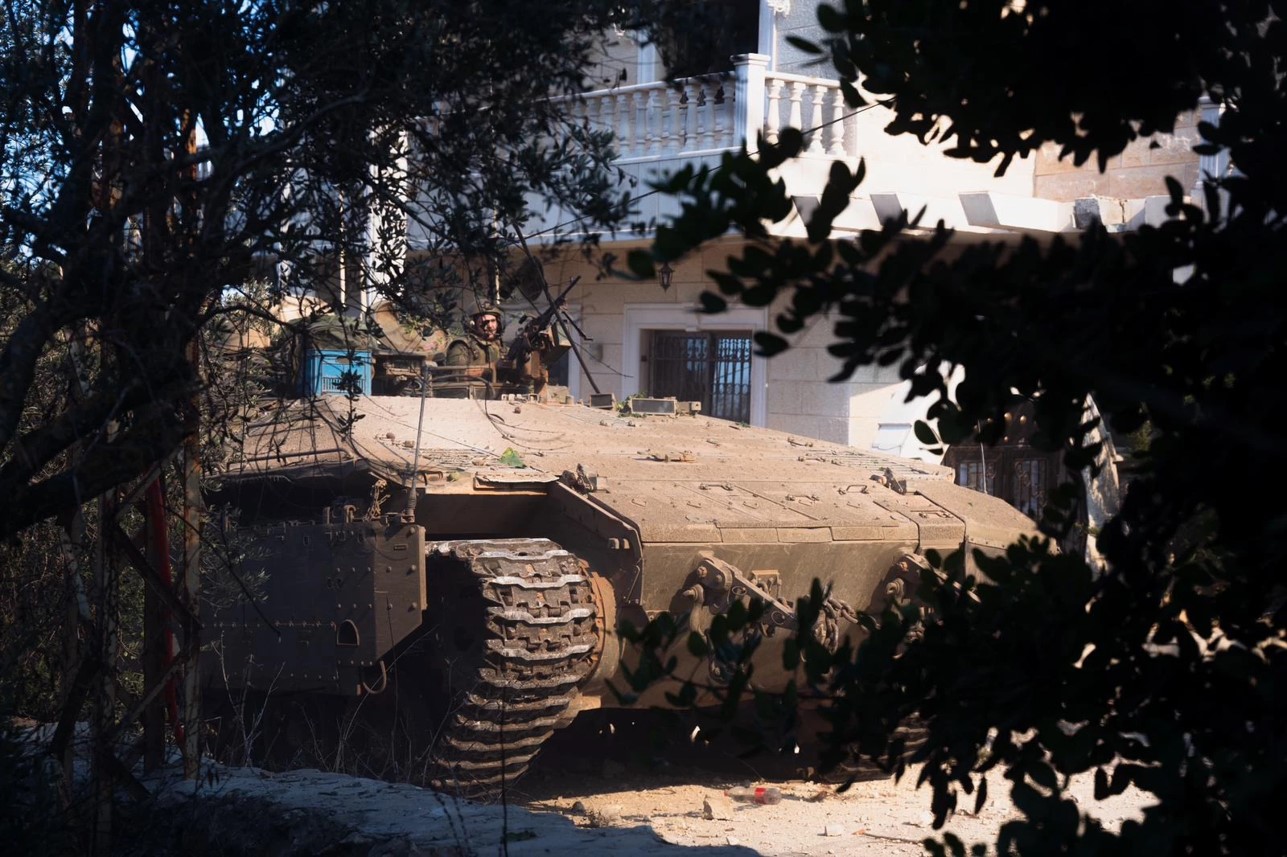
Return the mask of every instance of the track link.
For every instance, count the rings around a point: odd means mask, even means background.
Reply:
[[[500,794],[525,772],[545,741],[573,716],[577,689],[594,670],[602,644],[596,624],[597,612],[589,577],[577,558],[551,541],[540,539],[496,539],[440,542],[432,547],[452,582],[447,594],[471,591],[482,602],[482,629],[463,629],[471,647],[451,681],[452,706],[435,743],[433,786],[479,798]],[[476,611],[458,620],[466,622],[479,620]],[[445,616],[451,614],[453,603],[444,603]]]

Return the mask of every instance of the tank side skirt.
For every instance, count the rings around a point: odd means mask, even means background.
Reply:
[[[641,530],[637,524],[589,492],[582,493],[563,481],[550,486],[549,497],[557,502],[565,519],[575,522],[602,541],[600,551],[609,551],[614,560],[603,567],[595,564],[595,570],[610,578],[618,598],[624,601],[639,601],[642,597],[644,577],[644,562]],[[579,544],[574,546],[580,555],[583,547]]]

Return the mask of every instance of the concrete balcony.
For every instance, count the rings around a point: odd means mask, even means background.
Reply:
[[[769,58],[758,53],[735,57],[732,73],[681,80],[671,84],[662,81],[584,93],[571,107],[573,115],[592,128],[614,134],[618,156],[616,164],[635,185],[634,195],[638,198],[637,220],[646,223],[678,213],[678,201],[664,194],[648,194],[652,182],[692,164],[696,168],[716,166],[725,153],[739,151],[744,141],[753,151],[761,134],[769,143],[776,143],[783,128],[792,127],[806,131],[803,156],[783,166],[781,171],[793,193],[821,193],[832,160],[843,159],[855,166],[858,158],[857,126],[836,80],[767,70]],[[539,214],[530,225],[537,241],[548,242],[569,237],[567,213],[555,208]],[[619,239],[647,238],[650,228],[641,233],[613,236]]]
[[[837,81],[766,71],[768,57],[754,54],[738,57],[732,76],[695,78],[677,81],[674,85],[658,82],[586,93],[574,112],[594,128],[614,132],[621,163],[644,162],[737,149],[745,139],[754,147],[756,133],[762,131],[770,143],[776,141],[782,127],[817,129],[809,135],[806,150],[809,155],[856,156],[854,141],[846,139],[844,98]]]
[[[804,151],[775,170],[795,204],[795,211],[781,223],[768,224],[771,233],[784,237],[804,237],[808,217],[817,205],[834,161],[843,160],[852,171],[864,157],[868,174],[847,208],[833,223],[835,235],[880,228],[882,222],[903,212],[925,212],[919,227],[926,230],[941,222],[967,241],[1022,234],[1040,237],[1076,232],[1095,219],[1113,231],[1129,231],[1163,219],[1166,175],[1175,175],[1200,198],[1199,157],[1191,151],[1197,116],[1172,135],[1138,141],[1101,175],[1092,163],[1077,167],[1046,152],[1016,160],[1003,177],[995,174],[996,163],[981,164],[946,156],[939,146],[923,143],[908,135],[892,137],[883,130],[894,114],[879,104],[857,109],[846,106],[838,80],[769,70],[769,56],[749,53],[735,58],[731,74],[634,85],[585,93],[569,105],[573,115],[590,128],[613,133],[618,155],[615,164],[633,187],[637,228],[599,237],[607,241],[646,242],[656,223],[679,214],[680,202],[667,194],[650,192],[654,182],[685,167],[712,168],[745,143],[754,152],[760,137],[773,144],[788,126],[805,131]],[[530,239],[545,244],[576,237],[574,218],[561,209],[542,210],[534,199]],[[1208,170],[1219,175],[1218,164]]]

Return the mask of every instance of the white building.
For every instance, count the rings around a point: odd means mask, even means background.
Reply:
[[[1172,136],[1136,143],[1111,161],[1105,173],[1059,161],[1052,150],[1013,163],[1002,178],[994,175],[996,166],[953,159],[907,135],[892,137],[883,132],[892,115],[883,107],[847,108],[830,69],[786,42],[788,34],[819,41],[815,0],[743,0],[747,25],[736,32],[724,79],[697,76],[668,87],[656,50],[623,34],[610,40],[596,81],[613,85],[588,92],[579,110],[587,123],[615,132],[620,167],[639,182],[638,220],[649,222],[677,213],[677,201],[663,194],[644,194],[651,180],[689,164],[715,166],[722,155],[763,133],[771,142],[784,126],[806,129],[806,152],[779,170],[796,205],[796,214],[771,228],[781,237],[803,237],[805,219],[820,194],[833,161],[866,162],[867,176],[836,225],[835,236],[881,227],[883,219],[925,207],[925,225],[941,220],[956,231],[956,241],[1076,232],[1086,216],[1098,216],[1109,228],[1130,229],[1145,221],[1161,221],[1167,174],[1194,188],[1199,180],[1196,115]],[[639,393],[701,400],[705,413],[821,439],[916,456],[925,452],[911,435],[911,423],[923,413],[902,403],[906,390],[894,368],[867,367],[845,382],[829,382],[841,364],[825,350],[835,339],[826,318],[793,339],[790,351],[767,360],[753,356],[751,334],[772,329],[773,309],[734,306],[719,316],[695,314],[699,294],[711,287],[706,271],[721,268],[739,251],[740,237],[731,235],[674,264],[668,289],[658,283],[603,278],[574,251],[557,254],[543,266],[552,289],[581,277],[566,305],[588,339],[580,345],[587,366],[571,365],[566,382],[575,396],[612,392],[620,399]],[[562,211],[543,212],[531,229],[530,244],[548,246],[568,238]],[[651,234],[604,235],[601,247],[623,257],[630,248],[647,246]]]

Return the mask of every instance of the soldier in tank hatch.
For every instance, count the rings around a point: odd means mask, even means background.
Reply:
[[[460,366],[494,364],[501,358],[502,334],[501,313],[498,307],[489,302],[481,302],[471,313],[464,336],[454,340],[448,345],[445,361],[447,366]]]

